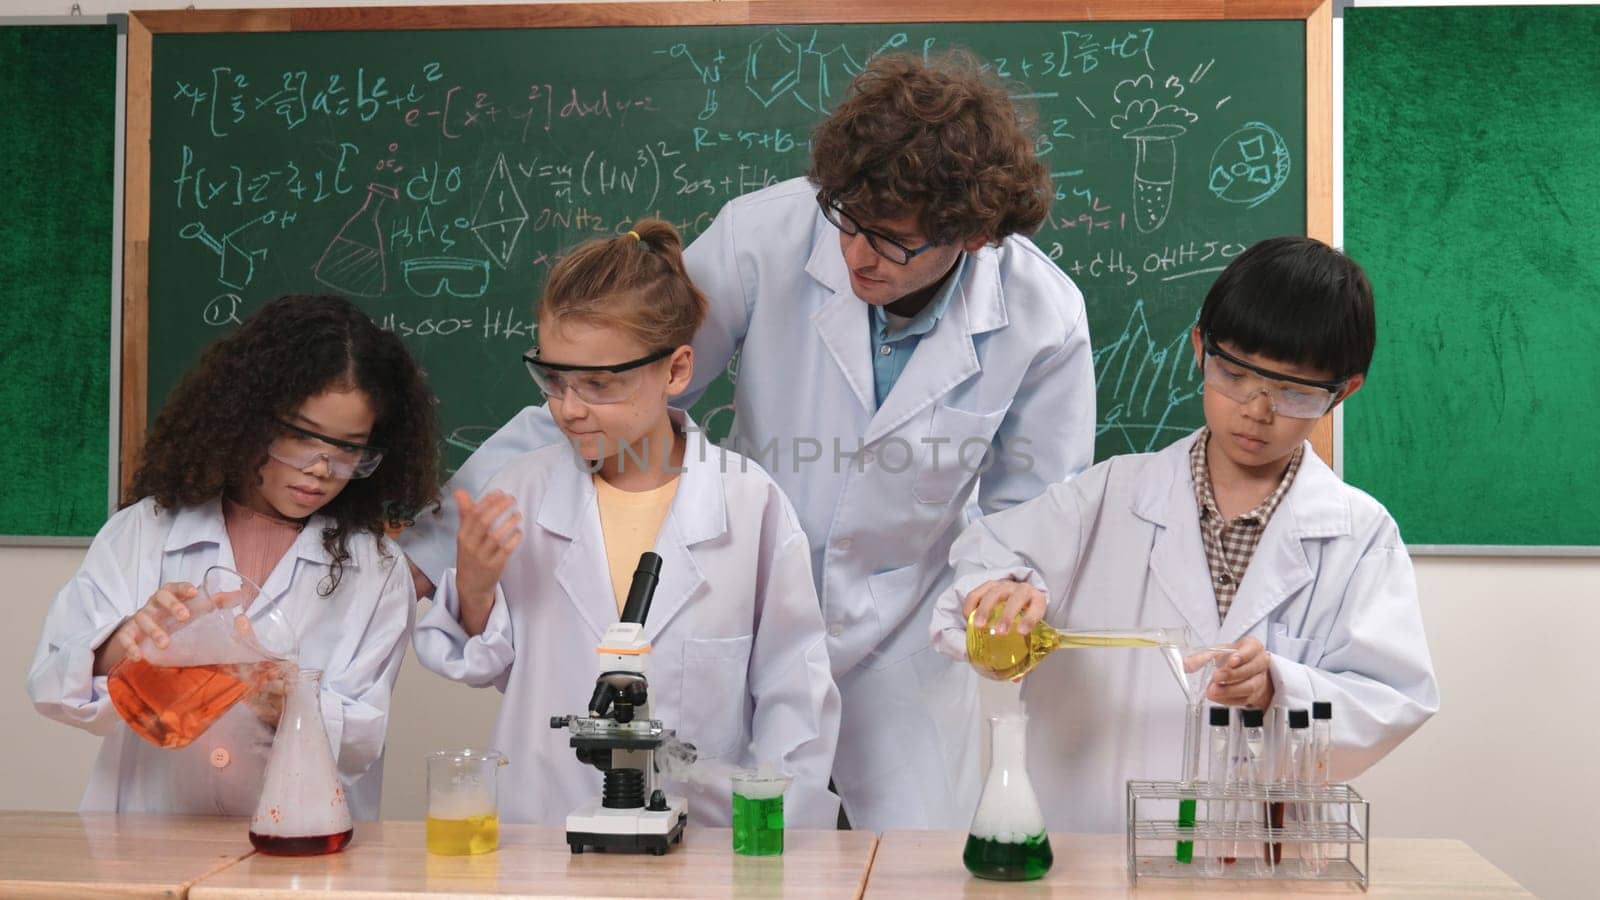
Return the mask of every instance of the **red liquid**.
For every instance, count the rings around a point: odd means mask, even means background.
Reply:
[[[281,856],[306,856],[336,853],[348,846],[353,836],[353,827],[343,832],[325,835],[283,837],[260,835],[253,831],[249,831],[249,838],[253,846],[262,853]]]
[[[156,746],[170,749],[188,746],[253,687],[240,677],[246,667],[237,665],[213,665],[182,667],[153,666],[142,660],[124,659],[111,669],[108,680],[108,694],[119,714],[138,735]]]

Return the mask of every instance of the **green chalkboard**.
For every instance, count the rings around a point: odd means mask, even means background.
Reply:
[[[1600,134],[1600,7],[1486,8],[1349,9],[1345,29],[1345,230],[1347,250],[1369,270],[1378,299],[1379,345],[1369,384],[1345,407],[1345,476],[1388,504],[1409,543],[1431,545],[1600,546],[1600,479],[1594,478],[1600,404],[1600,186],[1595,160]]]
[[[108,514],[113,210],[117,79],[117,28],[112,25],[12,25],[0,22],[0,158],[8,173],[0,187],[0,327],[0,454],[9,462],[0,495],[0,535],[51,538],[92,536]]]
[[[440,396],[451,465],[536,395],[518,359],[533,340],[530,309],[552,260],[583,238],[624,232],[635,217],[660,213],[693,239],[730,197],[805,173],[809,131],[868,60],[883,51],[935,52],[960,45],[986,58],[1040,116],[1039,150],[1054,174],[1058,200],[1036,242],[1076,279],[1088,298],[1100,385],[1100,456],[1162,446],[1202,421],[1186,334],[1215,271],[1257,238],[1306,230],[1306,21],[1279,21],[704,26],[154,35],[150,132],[149,409],[152,413],[202,346],[266,299],[285,291],[333,289],[355,296],[372,316],[405,335],[428,369]],[[727,431],[730,390],[725,382],[697,411],[714,435]]]

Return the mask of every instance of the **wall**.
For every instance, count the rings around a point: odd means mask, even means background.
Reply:
[[[1600,746],[1595,694],[1600,685],[1590,660],[1600,622],[1600,559],[1434,558],[1418,559],[1417,567],[1429,637],[1441,683],[1443,712],[1357,785],[1373,801],[1373,824],[1379,836],[1461,838],[1542,898],[1592,897],[1586,860],[1594,810],[1600,807],[1600,781],[1594,778],[1593,748]],[[33,714],[22,686],[47,603],[82,560],[82,549],[0,547],[0,577],[15,608],[0,636],[0,659],[11,659],[0,679],[0,721],[9,737],[8,765],[0,772],[0,809],[73,809],[98,741]],[[423,754],[436,747],[487,742],[499,696],[492,691],[471,691],[430,675],[410,658],[402,672],[390,730],[383,814],[389,818],[419,818],[423,809]],[[71,2],[3,0],[3,12],[21,15],[61,15]],[[82,0],[86,15],[125,11],[124,4]],[[150,0],[139,7],[182,8],[185,2]],[[999,692],[985,695],[992,705],[1002,702]],[[260,6],[292,5],[284,2],[256,2]]]

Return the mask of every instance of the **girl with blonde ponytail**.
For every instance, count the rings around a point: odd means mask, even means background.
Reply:
[[[793,777],[785,815],[796,825],[832,827],[838,803],[827,787],[837,734],[839,699],[830,670],[806,537],[788,500],[759,465],[708,443],[686,414],[667,405],[688,387],[693,374],[692,338],[706,315],[706,299],[685,273],[680,236],[668,222],[645,218],[623,235],[578,246],[551,270],[538,310],[538,342],[523,359],[547,404],[539,409],[565,438],[506,460],[477,499],[459,488],[453,498],[460,513],[453,558],[437,574],[436,603],[417,625],[414,647],[424,666],[455,680],[505,691],[494,741],[512,758],[502,811],[509,821],[552,824],[601,795],[600,772],[576,759],[563,732],[550,729],[550,718],[584,711],[604,661],[594,650],[608,624],[618,620],[642,552],[661,556],[660,580],[645,625],[650,713],[698,749],[699,757],[739,767],[772,767]],[[668,784],[667,794],[684,798],[696,824],[727,826],[731,809],[726,765],[698,769],[723,773]]]

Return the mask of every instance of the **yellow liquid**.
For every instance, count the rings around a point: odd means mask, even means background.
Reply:
[[[426,843],[429,852],[444,855],[466,855],[493,852],[498,848],[499,831],[497,814],[456,819],[443,819],[431,817],[426,819]]]
[[[967,647],[969,661],[976,668],[1000,679],[1011,679],[1020,677],[1033,669],[1050,653],[1058,649],[1122,647],[1162,647],[1165,643],[1154,637],[1140,636],[1136,631],[1080,632],[1060,631],[1042,622],[1035,624],[1028,635],[1018,634],[1014,627],[1003,634],[997,634],[986,624],[977,623],[975,610],[968,618]]]

